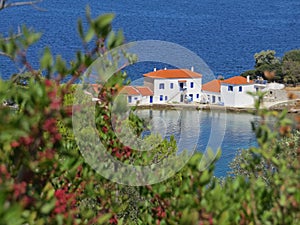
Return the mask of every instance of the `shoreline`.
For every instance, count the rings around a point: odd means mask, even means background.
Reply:
[[[257,110],[253,107],[228,107],[219,105],[207,104],[183,104],[173,103],[175,104],[168,103],[170,104],[167,103],[163,104],[157,104],[139,105],[129,106],[131,107],[135,107],[138,109],[144,109],[165,110],[180,110],[184,109],[193,110],[219,110],[231,112],[244,113],[253,113]],[[294,108],[294,105],[289,105],[288,103],[282,105],[270,107],[263,106],[262,108],[269,109],[267,110],[281,111],[284,109],[288,108],[288,113],[300,113],[300,108]]]

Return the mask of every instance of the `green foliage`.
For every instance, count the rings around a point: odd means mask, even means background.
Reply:
[[[244,72],[240,75],[244,77],[245,77],[249,76],[251,80],[253,80],[257,78],[257,76],[259,76],[256,72],[256,70],[248,70]]]
[[[289,51],[285,53],[282,59],[284,61],[298,61],[299,63],[300,59],[300,49],[295,49],[290,51]]]
[[[282,60],[282,69],[284,76],[284,82],[288,84],[291,84],[296,85],[296,83],[299,83],[300,79],[300,50],[292,50],[290,51],[285,53]]]
[[[276,52],[273,50],[262,51],[254,55],[255,63],[255,69],[246,71],[240,75],[245,77],[249,75],[251,79],[256,79],[257,76],[262,77],[270,81],[283,82],[287,84],[293,84],[294,86],[299,82],[300,78],[300,50],[296,49],[285,53],[283,57],[279,58],[275,56]]]
[[[269,65],[273,65],[279,63],[279,59],[275,56],[276,52],[273,50],[269,50],[265,51],[262,51],[254,55],[255,63],[255,68],[257,68],[265,64]]]

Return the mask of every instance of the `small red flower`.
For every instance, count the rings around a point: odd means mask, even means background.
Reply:
[[[14,184],[13,186],[14,192],[13,194],[14,198],[17,198],[22,195],[26,192],[26,188],[27,186],[26,182],[22,181],[24,182]]]
[[[58,133],[54,135],[55,142],[56,141],[57,141],[61,140],[62,136],[61,138],[61,134]]]
[[[109,116],[107,115],[105,115],[104,114],[103,119],[107,121],[108,119],[109,121]]]
[[[114,215],[111,219],[110,217],[109,223],[114,225],[118,224],[118,221],[116,215]]]
[[[59,110],[61,105],[61,101],[59,99],[56,99],[52,100],[52,101],[50,105],[50,108],[53,110]]]
[[[102,129],[103,132],[106,133],[108,132],[108,128],[105,126],[103,126]]]
[[[52,100],[56,98],[57,94],[56,90],[51,90],[53,91],[49,91],[47,94],[50,100]]]
[[[40,158],[44,158],[50,160],[52,160],[54,158],[55,152],[53,149],[47,149],[47,150],[43,152],[39,152],[38,154]]]
[[[120,151],[117,151],[115,154],[116,157],[120,159],[124,156],[123,155]]]
[[[52,84],[51,80],[47,79],[45,79],[45,86],[50,87],[52,86]]]
[[[48,133],[52,133],[52,134],[57,132],[56,121],[57,123],[56,119],[52,118],[47,119],[44,123],[43,128],[44,130],[50,132]]]
[[[26,196],[23,197],[20,202],[21,202],[22,206],[25,208],[33,204],[34,203],[34,199],[33,198],[26,195]]]
[[[16,147],[20,146],[20,143],[16,141],[13,141],[11,144],[12,149],[13,148],[17,148]]]
[[[20,138],[20,142],[24,144],[25,145],[31,145],[29,144],[33,143],[34,139],[32,137],[28,136],[26,137],[22,137]]]

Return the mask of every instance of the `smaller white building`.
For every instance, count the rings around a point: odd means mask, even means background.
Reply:
[[[146,74],[144,74],[144,86],[149,88],[153,93],[153,103],[182,102],[200,102],[201,98],[202,79],[202,75],[191,70],[185,69],[170,69],[158,70],[154,69],[154,71]]]
[[[221,94],[221,80],[218,80],[216,79],[202,85],[203,99],[203,101],[201,102],[212,104],[223,104],[223,102]]]
[[[153,101],[153,93],[148,87],[140,86],[125,86],[121,91],[121,93],[126,95],[128,104],[130,105],[143,104],[151,104]]]
[[[236,76],[225,80],[221,82],[221,97],[224,103],[224,106],[235,107],[253,107],[254,103],[254,99],[253,96],[249,95],[248,92],[255,92],[258,90],[257,89],[254,82],[248,78],[247,78],[240,76]]]

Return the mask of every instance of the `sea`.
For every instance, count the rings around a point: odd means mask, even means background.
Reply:
[[[45,47],[49,47],[54,55],[60,55],[67,61],[74,60],[77,51],[83,50],[82,44],[77,32],[77,20],[81,17],[86,27],[85,13],[88,5],[94,18],[105,13],[114,13],[113,30],[122,30],[124,34],[126,43],[145,40],[157,40],[170,42],[188,49],[202,59],[215,77],[222,76],[226,78],[238,75],[247,70],[253,69],[255,63],[254,54],[264,50],[275,50],[278,57],[282,57],[286,51],[300,48],[300,0],[251,0],[198,0],[194,1],[182,0],[154,0],[150,1],[130,0],[106,0],[96,1],[76,0],[70,1],[44,0],[35,7],[29,6],[7,8],[0,11],[0,32],[3,37],[9,36],[11,32],[17,32],[20,27],[25,24],[29,28],[42,33],[41,40],[27,50],[28,59],[35,70],[39,68],[39,58],[42,54]],[[256,144],[254,135],[251,130],[250,122],[254,116],[247,114],[237,114],[227,113],[226,128],[222,143],[223,154],[216,167],[216,176],[225,176],[229,169],[228,164],[233,158],[237,149],[249,147]],[[166,66],[156,62],[144,62],[128,68],[128,76],[133,81],[139,80],[143,74],[152,71],[154,67],[161,69]],[[214,130],[204,125],[209,123],[210,114],[203,113],[200,119],[202,128],[200,134],[202,140],[198,144],[198,149],[205,149],[207,138],[219,138],[211,135]],[[2,79],[8,79],[13,74],[19,71],[17,64],[4,57],[0,57],[0,75]]]

